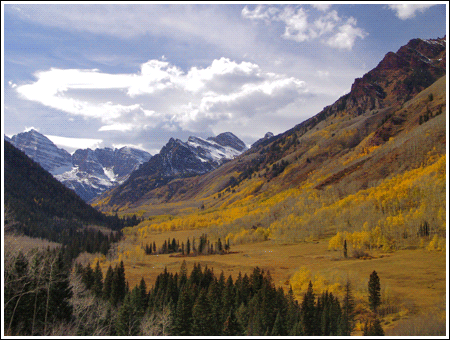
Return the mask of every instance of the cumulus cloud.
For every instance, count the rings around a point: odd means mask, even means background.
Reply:
[[[388,8],[396,12],[396,16],[399,18],[403,20],[410,19],[415,17],[417,12],[423,12],[427,9],[435,5],[436,4],[390,4],[392,5],[388,5]]]
[[[343,25],[338,28],[338,32],[328,39],[327,38],[326,42],[329,46],[337,48],[345,48],[350,50],[353,46],[355,41],[358,37],[362,39],[368,34],[360,28],[356,27],[356,20],[352,18],[348,19],[346,24]]]
[[[269,111],[275,112],[290,104],[308,91],[305,82],[295,78],[279,74],[265,72],[256,64],[244,61],[239,63],[226,58],[221,58],[215,60],[205,68],[192,67],[186,72],[167,61],[151,60],[141,65],[139,72],[132,74],[108,74],[95,69],[88,70],[52,68],[35,74],[36,82],[17,86],[16,91],[24,98],[67,113],[73,116],[80,116],[86,119],[96,119],[102,124],[97,131],[107,131],[128,132],[137,130],[164,129],[168,131],[184,130],[195,131],[204,131],[220,122],[234,119],[238,116],[243,117],[251,117]]]
[[[282,38],[299,42],[311,41],[320,38],[319,41],[333,48],[351,50],[357,38],[364,39],[368,34],[364,29],[357,27],[357,21],[353,17],[345,18],[340,17],[336,10],[330,10],[331,5],[313,5],[322,13],[311,13],[306,9],[302,7],[298,7],[286,6],[281,9],[272,6],[258,5],[252,11],[246,5],[240,14],[245,18],[252,20],[263,20],[267,23],[274,22],[282,22],[286,26]]]

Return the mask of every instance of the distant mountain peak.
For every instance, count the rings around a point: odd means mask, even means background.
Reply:
[[[263,136],[265,137],[258,139],[254,144],[253,142],[252,147],[255,147],[266,141],[267,141],[273,137],[274,137],[274,134],[272,132],[268,132]]]
[[[140,165],[148,160],[152,156],[144,151],[125,146],[119,149],[106,148],[93,150],[89,148],[83,149],[77,149],[71,156],[66,150],[58,148],[53,142],[44,135],[33,129],[16,135],[10,139],[12,144],[24,152],[31,158],[52,174],[55,178],[74,191],[87,202],[101,193],[121,183],[127,179],[131,172],[137,169]]]
[[[232,133],[230,132],[225,132],[220,134],[215,137],[208,137],[207,140],[211,140],[222,146],[227,146],[231,147],[236,150],[243,152],[247,147],[244,142]]]
[[[57,173],[63,171],[61,170],[71,166],[71,155],[65,150],[57,147],[52,141],[42,134],[32,128],[31,130],[14,135],[11,139],[12,144],[26,153],[30,157],[36,161],[39,159],[39,162],[44,169],[52,173]]]
[[[114,189],[111,194],[111,203],[115,201],[118,205],[124,200],[129,200],[134,201],[139,199],[148,192],[166,184],[176,178],[188,177],[207,173],[217,168],[224,163],[236,157],[246,150],[245,143],[229,131],[214,137],[210,137],[206,139],[194,136],[190,136],[186,142],[180,140],[172,137],[161,149],[160,153],[154,156],[137,170],[130,175],[129,179],[120,186]]]

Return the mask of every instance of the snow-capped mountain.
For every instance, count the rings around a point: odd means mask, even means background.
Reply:
[[[139,199],[145,193],[169,182],[176,178],[193,176],[203,174],[211,171],[217,168],[225,162],[234,158],[247,150],[246,144],[233,134],[229,132],[225,132],[215,137],[210,137],[206,139],[192,136],[185,142],[178,139],[171,138],[167,144],[161,149],[160,153],[154,156],[137,170],[132,173],[127,181],[115,189],[112,195],[112,200],[118,202],[124,199],[128,199],[133,201]]]
[[[71,169],[72,167],[72,159],[70,153],[63,149],[59,148],[49,139],[35,130],[33,128],[32,130],[12,136],[11,140],[12,144],[27,154],[31,158],[36,161],[46,170],[50,172],[54,175],[62,173]]]
[[[145,151],[126,147],[118,149],[105,148],[92,150],[90,149],[78,149],[71,155],[66,151],[59,148],[45,136],[34,130],[27,131],[11,137],[12,144],[23,151],[31,158],[37,162],[67,187],[75,191],[80,197],[86,201],[90,200],[107,190],[124,182],[129,176],[131,172],[135,170],[143,163],[149,160],[151,155]]]

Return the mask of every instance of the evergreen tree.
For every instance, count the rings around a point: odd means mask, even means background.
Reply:
[[[59,321],[69,321],[72,315],[73,308],[70,302],[70,300],[73,294],[70,285],[69,276],[69,272],[64,264],[61,251],[60,253],[59,251],[51,265],[48,295],[48,300],[46,316],[46,322]]]
[[[272,329],[271,336],[281,336],[286,335],[282,318],[279,310],[278,312]]]
[[[95,269],[93,273],[93,284],[92,289],[96,297],[101,297],[103,288],[103,276],[102,271],[99,264],[99,261],[97,261]]]
[[[180,270],[180,273],[178,283],[178,289],[181,293],[181,290],[186,283],[188,279],[187,276],[187,265],[185,260],[183,260]]]
[[[348,280],[345,287],[345,293],[342,308],[342,313],[340,325],[340,329],[339,334],[345,336],[350,336],[354,328],[354,301],[353,296],[351,290],[351,285]]]
[[[347,243],[347,242],[348,241],[344,240],[343,253],[345,258],[349,257],[348,256]]]
[[[186,245],[186,255],[189,255],[190,253],[190,249],[191,251],[190,246],[190,241],[188,237]]]
[[[209,307],[209,311],[210,326],[212,331],[211,335],[220,335],[220,331],[221,331],[223,327],[224,319],[222,314],[223,308],[223,304],[221,299],[222,291],[220,291],[216,278],[210,282],[208,289],[206,297]]]
[[[307,336],[316,335],[315,305],[315,296],[313,290],[311,281],[310,280],[307,291],[304,295],[304,298],[301,307],[301,320],[303,328],[303,334]]]
[[[384,331],[378,318],[376,318],[372,320],[366,320],[363,330],[363,335],[366,336],[384,336]]]
[[[88,263],[83,271],[82,278],[82,282],[85,284],[86,288],[86,289],[90,290],[92,287],[94,283],[94,272],[91,267],[90,264],[91,263]]]
[[[290,336],[304,336],[303,327],[303,326],[301,321],[297,321],[293,326],[290,332],[289,333]]]
[[[123,261],[121,261],[119,265],[115,267],[113,274],[112,282],[111,287],[111,295],[110,299],[111,303],[115,306],[120,302],[122,302],[124,298],[127,291],[127,283],[125,277],[125,271]]]
[[[191,335],[192,317],[192,302],[190,294],[190,288],[188,285],[184,285],[181,290],[180,296],[177,302],[173,323],[172,330],[172,334],[175,335],[184,336]]]
[[[370,278],[368,284],[369,297],[368,297],[370,309],[375,312],[380,304],[381,304],[381,296],[380,291],[381,289],[380,284],[380,280],[375,270],[371,273]]]
[[[200,336],[211,335],[216,331],[211,328],[212,323],[211,316],[211,309],[207,299],[205,289],[201,289],[199,294],[196,300],[192,309],[192,327],[191,334]]]
[[[140,308],[142,309],[142,316],[147,308],[148,302],[147,290],[145,281],[142,277],[138,287],[139,291]]]
[[[138,335],[139,331],[139,327],[140,323],[135,310],[131,302],[131,298],[130,294],[127,294],[124,299],[122,304],[119,310],[117,319],[115,327],[116,333],[119,336],[134,336]]]
[[[106,273],[103,286],[103,290],[102,295],[104,300],[109,300],[111,296],[111,290],[114,273],[113,269],[112,268],[110,264]]]
[[[240,325],[237,319],[233,309],[230,309],[230,310],[226,319],[223,325],[222,334],[222,335],[227,336],[235,336],[240,335],[242,334],[242,330]]]

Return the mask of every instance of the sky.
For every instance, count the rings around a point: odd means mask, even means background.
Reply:
[[[54,143],[70,152],[82,148],[134,146],[155,154],[173,137],[185,141],[192,135],[205,138],[229,131],[250,145],[269,131],[275,134],[282,133],[318,113],[350,90],[354,80],[374,68],[389,51],[395,52],[413,38],[431,39],[446,36],[448,11],[445,2],[357,4],[332,2],[327,3],[208,3],[67,3],[51,4],[2,2],[2,133],[10,136],[33,128],[51,139]]]

